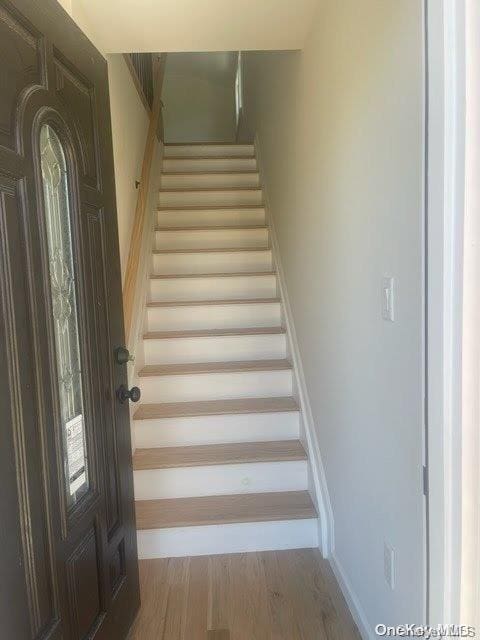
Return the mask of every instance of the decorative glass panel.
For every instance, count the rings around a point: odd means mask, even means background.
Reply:
[[[51,294],[55,339],[55,346],[63,441],[63,454],[65,473],[67,483],[66,492],[69,505],[74,504],[88,488],[88,479],[82,384],[82,371],[79,341],[79,321],[77,309],[74,260],[71,227],[71,207],[68,188],[67,165],[61,142],[54,130],[48,125],[43,125],[40,134],[41,163],[46,219]]]

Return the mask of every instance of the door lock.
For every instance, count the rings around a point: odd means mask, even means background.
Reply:
[[[126,364],[135,360],[135,356],[130,354],[127,348],[122,346],[120,346],[115,349],[115,359],[117,364],[121,365]]]

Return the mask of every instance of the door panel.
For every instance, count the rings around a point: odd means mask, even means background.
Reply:
[[[114,349],[124,343],[124,335],[106,62],[54,0],[0,0],[0,329],[1,384],[0,405],[0,575],[0,619],[2,637],[23,640],[41,638],[120,640],[125,637],[139,604],[130,435],[128,405],[117,402],[115,390],[127,382],[125,366],[114,363]],[[49,162],[43,166],[50,180],[42,176],[42,143],[45,150],[45,128],[52,132]],[[57,187],[65,178],[66,196]],[[78,318],[74,329],[70,323],[75,312]],[[85,456],[80,433],[85,432]]]

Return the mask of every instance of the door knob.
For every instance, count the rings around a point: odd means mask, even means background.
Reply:
[[[138,402],[141,396],[141,392],[139,388],[135,386],[129,390],[126,386],[122,385],[117,391],[117,397],[122,404],[128,400],[134,402]]]
[[[135,360],[134,356],[129,353],[128,349],[122,346],[120,346],[115,349],[115,359],[118,364],[122,365]]]

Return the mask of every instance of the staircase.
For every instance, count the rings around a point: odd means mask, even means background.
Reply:
[[[139,555],[144,558],[310,547],[318,546],[317,514],[310,496],[308,458],[300,439],[300,412],[294,394],[294,379],[278,287],[253,145],[166,145],[142,346],[143,364],[138,372],[142,394],[141,404],[134,411],[134,469]]]

